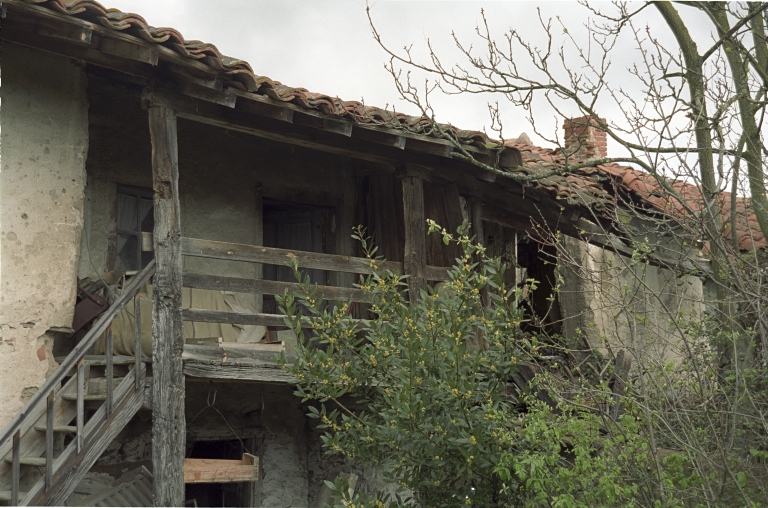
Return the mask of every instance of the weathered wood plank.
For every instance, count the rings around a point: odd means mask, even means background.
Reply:
[[[274,361],[276,357],[275,353],[235,348],[231,349],[226,347],[226,342],[224,347],[186,344],[183,355],[183,359],[185,363],[189,362],[208,363],[216,364],[249,365],[270,368],[280,368]],[[291,364],[295,357],[290,353],[286,353],[286,360]]]
[[[44,408],[42,404],[48,392],[55,389],[72,370],[87,351],[104,332],[115,316],[121,312],[124,306],[132,297],[135,292],[148,281],[154,270],[155,262],[153,259],[148,266],[138,275],[134,277],[128,287],[115,301],[110,308],[99,318],[85,337],[80,341],[66,358],[61,362],[59,367],[45,382],[31,398],[24,407],[5,428],[0,436],[0,454],[5,454],[14,433],[20,429],[25,433],[24,429],[34,424],[36,419],[32,415],[42,415]],[[2,469],[0,465],[0,478],[2,478]]]
[[[406,143],[406,137],[402,135],[404,132],[387,129],[367,127],[360,125],[355,125],[351,135],[356,138],[363,139],[379,144],[396,148],[400,150],[404,150]]]
[[[190,82],[182,81],[179,85],[179,92],[188,96],[231,108],[236,107],[237,96],[231,89],[221,90],[221,91],[198,85]]]
[[[134,368],[136,372],[140,372],[142,358],[141,343],[141,308],[138,293],[134,298],[134,317],[135,339],[135,359]],[[138,389],[143,381],[140,376],[136,375],[135,378],[135,388]]]
[[[308,268],[344,272],[366,274],[371,273],[369,260],[362,258],[332,254],[319,253],[224,242],[183,237],[182,242],[182,254],[189,256],[268,264],[283,266],[295,258],[300,268]],[[378,265],[394,272],[402,272],[402,263],[387,262]]]
[[[77,454],[75,443],[70,443],[55,461],[52,488],[45,492],[43,482],[37,482],[29,491],[21,503],[27,505],[63,505],[66,499],[100,456],[105,448],[112,442],[140,408],[143,400],[143,391],[134,389],[132,373],[120,382],[115,390],[115,407],[110,418],[106,418],[103,406],[97,410],[85,427],[86,440],[81,453]],[[142,364],[142,371],[146,368]]]
[[[176,116],[172,110],[162,107],[150,107],[149,112],[149,123],[152,146],[152,164],[155,220],[154,237],[156,268],[153,292],[153,369],[155,381],[153,385],[153,423],[152,458],[154,471],[162,471],[163,475],[156,475],[154,483],[155,506],[180,506],[184,504],[183,461],[186,449],[184,398],[184,379],[182,357],[184,344],[181,314],[182,292],[181,222],[178,188],[178,158]]]
[[[249,293],[275,295],[282,295],[286,290],[290,293],[299,292],[300,284],[280,281],[276,281],[195,274],[184,272],[183,277],[184,287],[212,290],[229,291],[241,293]],[[346,300],[350,298],[354,301],[363,302],[367,300],[367,293],[361,289],[327,286],[317,286],[316,296],[329,300]]]
[[[279,314],[251,313],[243,313],[186,308],[182,310],[182,317],[183,321],[222,323],[246,325],[279,326],[286,327],[285,320],[286,316]],[[302,321],[302,328],[311,328],[308,318],[304,317]],[[350,317],[349,321],[358,321],[361,323],[367,323],[367,320],[351,319]]]
[[[341,135],[341,136],[350,137],[352,133],[354,124],[350,122],[336,121],[317,113],[309,115],[307,110],[294,112],[294,123],[297,125],[305,126]]]
[[[278,265],[282,266],[293,257],[298,258],[299,267],[351,273],[367,274],[371,273],[370,261],[364,258],[332,254],[298,251],[268,247],[232,243],[182,237],[182,254],[188,256]],[[448,280],[447,267],[426,266],[425,273],[427,280]],[[395,273],[403,273],[403,264],[394,260],[376,263],[379,268],[387,269]]]
[[[402,182],[405,228],[404,273],[409,276],[408,282],[409,288],[409,298],[412,304],[420,298],[420,291],[426,290],[426,227],[424,205],[423,184],[422,179],[416,176],[403,176]]]
[[[106,379],[106,395],[105,408],[106,418],[109,418],[113,409],[113,372],[114,374],[113,365],[113,339],[112,326],[110,325],[107,330],[106,343],[106,371],[105,375]]]
[[[251,325],[274,326],[286,326],[285,321],[286,316],[278,314],[253,313],[253,314],[197,309],[182,309],[182,319],[185,321],[206,322]]]
[[[241,460],[206,459],[188,458],[184,460],[184,483],[223,483],[250,482],[259,480],[259,458],[246,452]]]
[[[46,434],[45,473],[45,489],[47,490],[51,487],[53,468],[53,451],[54,429],[54,405],[55,395],[53,391],[49,393],[47,400],[46,417]]]
[[[244,361],[221,363],[206,363],[194,361],[189,361],[184,363],[184,373],[190,378],[215,379],[223,379],[237,381],[250,381],[283,384],[296,384],[297,379],[289,373],[275,364],[273,366],[252,364],[252,362]]]
[[[20,431],[18,431],[13,435],[12,454],[12,475],[11,498],[11,506],[18,506],[20,473],[20,455],[21,457],[20,444],[21,438]]]
[[[47,425],[47,404],[41,403],[28,414],[28,418],[19,429],[21,439],[19,444],[22,455],[40,456],[46,450],[46,436],[44,432],[35,432],[31,430],[36,426],[41,426],[44,430]],[[61,400],[64,393],[72,392],[75,387],[76,380],[73,376],[61,389],[56,392],[55,400],[54,425],[69,423],[75,416],[75,406]],[[13,440],[11,439],[7,446],[0,448],[0,463],[0,490],[9,490],[12,482],[12,461],[8,462],[12,452]],[[21,470],[22,484],[25,473]]]
[[[77,429],[76,442],[76,450],[79,454],[83,446],[84,430],[84,407],[85,375],[85,367],[84,360],[82,358],[78,361],[77,368],[76,379],[77,381],[76,391],[77,398],[76,405],[76,425]]]

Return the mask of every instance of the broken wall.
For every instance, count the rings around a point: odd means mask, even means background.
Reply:
[[[679,276],[672,271],[632,260],[567,236],[563,241],[559,272],[563,279],[559,297],[564,316],[563,335],[575,342],[572,347],[595,351],[612,358],[621,348],[630,351],[636,361],[657,363],[680,360],[686,341],[691,339],[686,332],[686,324],[699,322],[704,313],[706,300],[703,284],[699,278],[687,275]]]
[[[75,299],[77,269],[83,218],[83,195],[85,183],[85,166],[88,143],[88,103],[86,95],[87,79],[80,65],[73,60],[3,41],[2,49],[2,72],[0,126],[2,137],[2,169],[0,179],[0,348],[0,428],[5,426],[44,382],[48,371],[55,367],[52,355],[53,339],[57,329],[66,329],[71,326]]]

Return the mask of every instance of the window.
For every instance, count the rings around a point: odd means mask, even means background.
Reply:
[[[143,189],[119,186],[117,194],[117,269],[123,271],[136,271],[145,267],[154,256],[154,252],[141,252],[141,232],[152,232],[154,228],[153,199],[152,191]]]

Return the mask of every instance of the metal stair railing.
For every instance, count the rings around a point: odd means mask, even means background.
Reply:
[[[22,429],[32,427],[35,423],[28,421],[32,418],[38,419],[41,411],[36,411],[41,404],[46,404],[45,491],[51,487],[54,473],[53,442],[54,428],[54,400],[56,389],[72,370],[76,368],[77,382],[77,413],[76,452],[80,453],[84,445],[84,398],[85,370],[84,365],[85,355],[99,338],[106,332],[106,399],[104,406],[107,420],[110,416],[113,409],[113,360],[111,324],[131,299],[134,299],[135,337],[136,343],[134,375],[135,379],[135,389],[139,389],[144,380],[140,374],[145,371],[142,366],[140,314],[140,303],[137,297],[139,291],[150,279],[155,272],[155,259],[133,278],[128,286],[98,320],[87,334],[32,397],[25,406],[5,428],[0,435],[0,450],[4,450],[12,442],[12,479],[10,504],[15,507],[19,502],[20,461],[21,455],[20,445]]]

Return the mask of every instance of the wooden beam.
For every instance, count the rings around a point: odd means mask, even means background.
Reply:
[[[262,351],[253,351],[233,348],[202,346],[187,344],[184,351],[184,371],[186,376],[190,377],[208,379],[226,379],[231,380],[264,382],[284,384],[295,384],[298,380],[279,365],[275,360],[275,353],[266,353]],[[294,355],[286,352],[286,361],[292,364],[295,359]]]
[[[281,314],[247,313],[243,313],[220,311],[216,311],[201,309],[192,309],[186,308],[182,310],[182,319],[185,321],[222,323],[246,325],[277,326],[286,327],[285,321],[286,316]]]
[[[371,273],[370,260],[355,257],[275,248],[190,238],[184,237],[182,241],[182,250],[184,255],[198,257],[268,264],[284,266],[294,258],[297,262],[299,267],[344,272],[366,274]],[[389,269],[395,272],[402,272],[402,264],[394,262],[379,263],[380,267]]]
[[[251,482],[259,480],[259,458],[246,452],[241,460],[204,459],[192,458],[184,459],[184,483],[224,483]]]
[[[355,125],[352,134],[353,137],[396,148],[400,150],[404,150],[406,143],[406,138],[403,134],[403,132],[381,128],[368,127],[361,125]]]
[[[412,304],[417,302],[421,291],[426,289],[426,225],[424,207],[423,180],[417,176],[403,176],[402,181],[403,202],[405,226],[404,273],[409,276],[408,282],[409,288],[409,298]]]
[[[237,99],[237,95],[231,89],[223,90],[217,90],[213,88],[202,86],[190,81],[182,81],[179,85],[178,89],[180,93],[192,97],[231,108],[235,107]]]
[[[281,368],[275,361],[275,354],[257,350],[230,348],[226,346],[230,343],[223,343],[223,347],[191,344],[185,344],[183,359],[185,364],[189,362],[241,365],[257,366],[263,366],[267,364],[276,369]],[[294,353],[286,352],[286,359],[288,363],[292,363],[295,359]]]
[[[244,111],[227,109],[223,110],[217,105],[201,101],[165,90],[147,91],[143,94],[144,107],[163,106],[174,109],[179,117],[222,128],[241,132],[272,140],[330,153],[358,158],[374,162],[389,163],[392,159],[366,147],[355,146],[363,140],[356,140],[330,132],[320,131],[313,129],[300,130],[301,126],[297,126],[289,130],[290,125],[285,122],[270,121],[270,118],[248,113]],[[381,149],[392,149],[381,145]]]
[[[188,273],[184,272],[183,277],[184,287],[212,290],[227,291],[242,293],[281,295],[286,291],[290,293],[300,292],[300,287],[298,283],[257,279],[250,279]],[[346,300],[350,298],[357,302],[366,302],[369,294],[360,289],[329,286],[317,286],[316,296],[328,300]]]
[[[294,124],[334,133],[349,138],[352,134],[354,124],[347,121],[339,121],[315,114],[307,114],[307,111],[294,111]]]
[[[348,273],[371,274],[370,261],[364,258],[284,249],[182,237],[182,254],[188,256],[284,266],[291,259],[295,257],[298,261],[298,266],[302,268],[309,268]],[[426,266],[425,273],[427,280],[448,280],[448,267]],[[379,268],[387,269],[395,273],[403,273],[403,264],[398,262],[390,261],[376,263]],[[142,237],[142,249],[151,251],[154,247],[151,234],[144,233]]]
[[[152,450],[153,470],[163,472],[154,476],[154,497],[156,506],[182,506],[185,498],[183,475],[183,460],[186,451],[184,397],[184,379],[182,357],[184,345],[181,310],[182,302],[182,281],[181,226],[178,186],[178,158],[176,116],[172,110],[162,107],[151,107],[149,111],[149,127],[152,144],[152,163],[155,224],[153,237],[156,266],[153,293],[153,370],[155,381],[153,385],[153,428]]]

